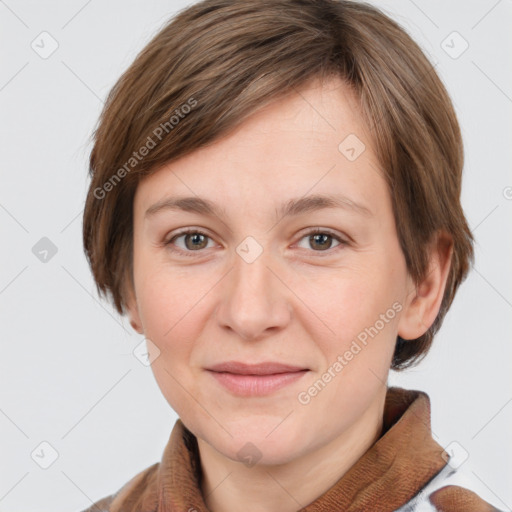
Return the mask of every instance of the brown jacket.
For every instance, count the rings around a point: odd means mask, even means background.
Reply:
[[[383,422],[383,433],[377,442],[328,490],[314,501],[303,508],[300,512],[330,512],[334,511],[367,512],[410,512],[427,510],[443,512],[500,512],[471,491],[459,486],[447,485],[430,492],[428,484],[436,477],[442,481],[444,474],[450,475],[455,472],[447,464],[448,456],[437,442],[433,440],[430,425],[430,403],[428,395],[420,391],[391,387],[387,391]],[[102,499],[83,512],[209,512],[202,497],[200,484],[201,472],[196,438],[178,419],[173,429],[161,461],[140,472],[115,493]]]

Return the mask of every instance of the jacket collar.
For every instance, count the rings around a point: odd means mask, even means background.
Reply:
[[[374,509],[375,503],[379,503],[379,511],[392,512],[406,503],[424,487],[447,464],[443,457],[443,448],[433,439],[430,424],[430,401],[428,395],[421,391],[390,387],[387,392],[384,410],[382,435],[352,467],[327,491],[304,508],[301,512],[329,512],[334,510],[360,512]],[[158,512],[193,511],[208,512],[201,493],[201,469],[196,438],[178,418],[163,455],[158,476]]]

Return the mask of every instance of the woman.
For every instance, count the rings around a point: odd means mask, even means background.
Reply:
[[[334,0],[205,0],[182,11],[149,43],[111,91],[100,120],[90,161],[92,179],[84,213],[84,246],[100,293],[111,297],[119,313],[129,315],[132,327],[146,338],[147,358],[161,391],[179,417],[161,460],[88,510],[131,511],[293,511],[496,510],[470,490],[458,485],[456,460],[431,438],[429,398],[425,393],[386,386],[389,369],[404,369],[424,357],[473,259],[472,237],[460,204],[463,153],[459,127],[447,91],[421,50],[395,22],[367,4]]]

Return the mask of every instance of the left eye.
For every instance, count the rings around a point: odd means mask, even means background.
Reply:
[[[301,240],[305,240],[309,247],[304,248],[311,248],[315,249],[315,252],[319,252],[326,251],[332,248],[332,244],[333,240],[337,241],[338,245],[333,246],[336,247],[341,245],[345,242],[337,236],[328,232],[316,230],[305,235]]]

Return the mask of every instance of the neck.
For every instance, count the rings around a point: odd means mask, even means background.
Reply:
[[[211,512],[229,512],[233,510],[244,510],[248,512],[295,512],[313,502],[337,482],[354,464],[381,436],[385,393],[384,389],[360,418],[352,426],[318,449],[304,453],[288,463],[276,465],[265,465],[257,464],[251,468],[224,456],[198,437],[198,443],[202,472],[202,491],[206,505]]]

